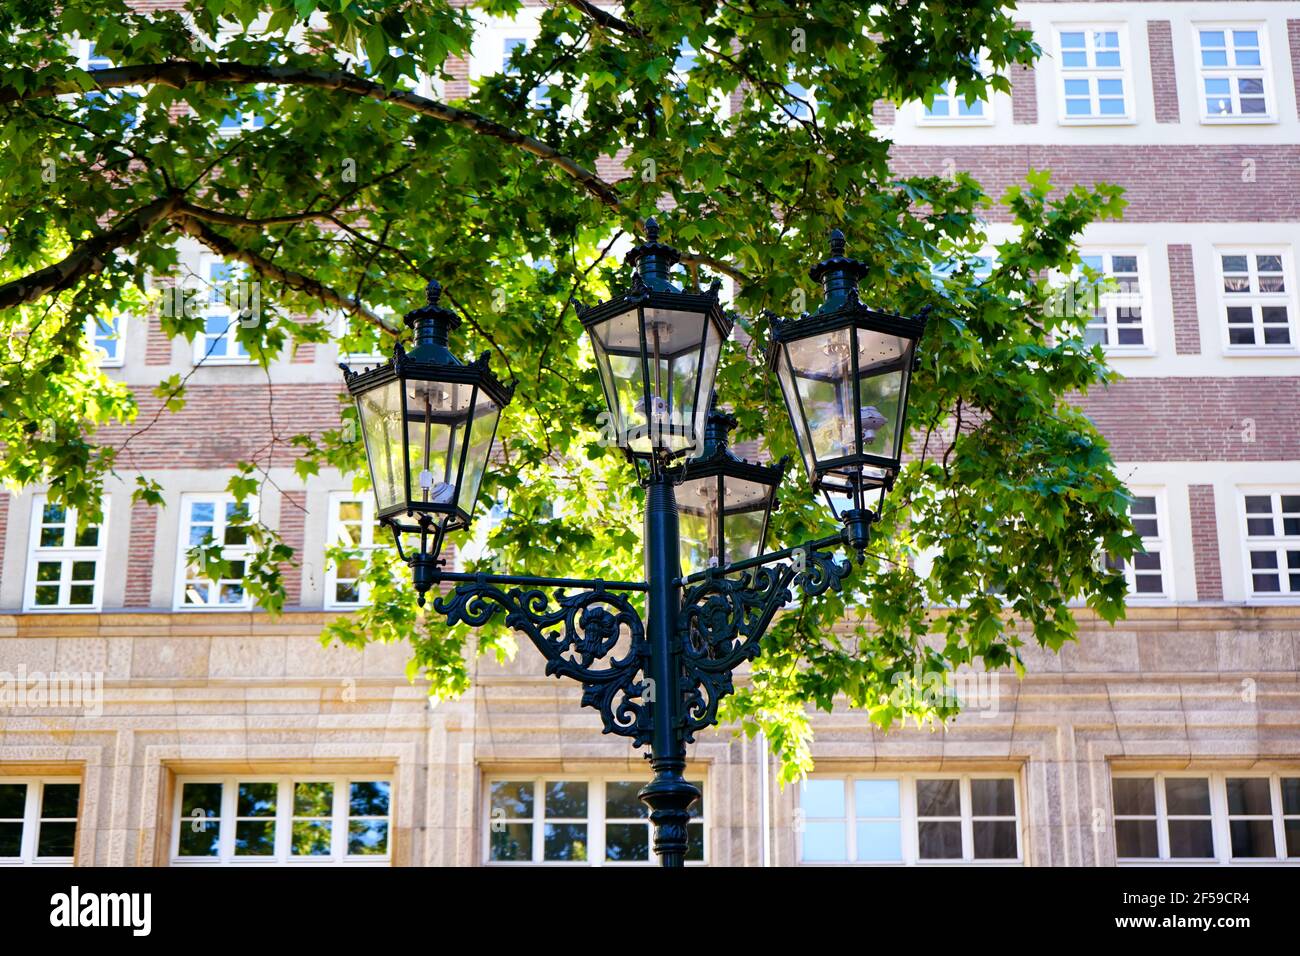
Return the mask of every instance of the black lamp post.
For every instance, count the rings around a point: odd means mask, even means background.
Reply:
[[[592,342],[609,413],[608,437],[645,471],[645,581],[625,582],[445,571],[437,557],[446,533],[469,525],[500,411],[512,396],[488,371],[486,355],[464,366],[447,349],[456,315],[438,305],[440,286],[430,282],[428,304],[406,316],[416,329],[416,348],[405,354],[399,346],[391,364],[357,374],[344,367],[348,389],[356,398],[381,522],[392,528],[421,599],[437,583],[456,585],[432,605],[451,624],[481,626],[500,613],[545,656],[547,674],[572,678],[583,686],[582,704],[599,710],[605,732],[630,737],[635,747],[649,744],[653,779],[640,793],[654,827],[654,850],[665,867],[685,864],[690,810],[700,792],[684,778],[687,747],[695,733],[716,723],[718,703],[733,690],[733,669],[758,655],[760,639],[796,584],[807,598],[841,586],[852,565],[833,556],[835,547],[864,551],[873,515],[863,506],[864,491],[892,483],[904,439],[904,411],[920,322],[869,311],[857,302],[856,283],[861,267],[843,257],[843,236],[833,233],[832,256],[813,271],[826,279],[827,305],[815,316],[776,326],[772,346],[803,457],[817,488],[830,493],[846,490],[854,507],[836,510],[845,525],[840,534],[763,554],[768,521],[786,462],[770,467],[743,461],[727,450],[727,432],[735,420],[710,407],[719,353],[732,325],[719,308],[717,283],[706,292],[679,289],[669,277],[679,253],[658,241],[658,225],[647,220],[648,241],[628,254],[637,270],[629,292],[579,314]],[[836,441],[808,426],[809,415],[838,429]],[[644,617],[627,595],[645,593]],[[870,401],[875,414],[856,413]]]

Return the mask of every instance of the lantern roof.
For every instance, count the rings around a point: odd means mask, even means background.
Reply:
[[[788,455],[775,464],[767,465],[749,461],[734,454],[729,447],[728,433],[737,427],[738,422],[734,415],[719,408],[714,395],[707,417],[701,454],[672,469],[672,473],[684,480],[721,475],[771,486],[779,486],[789,462]]]

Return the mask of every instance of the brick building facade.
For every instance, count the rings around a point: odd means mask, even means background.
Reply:
[[[1058,655],[1027,649],[1027,677],[1002,674],[948,730],[881,733],[848,709],[815,718],[817,770],[805,785],[780,789],[761,745],[720,729],[691,748],[691,772],[704,786],[695,857],[718,865],[955,862],[1108,865],[1159,860],[1300,862],[1300,326],[1296,272],[1300,247],[1300,20],[1292,3],[1167,2],[1022,4],[1016,17],[1033,30],[1045,56],[987,103],[875,104],[900,172],[972,171],[994,197],[1033,168],[1051,168],[1056,184],[1119,182],[1129,201],[1124,220],[1090,228],[1082,252],[1128,285],[1089,328],[1124,379],[1085,400],[1134,492],[1148,554],[1128,570],[1133,593],[1128,619],[1112,628],[1082,612],[1081,638]],[[95,541],[81,540],[44,512],[40,489],[0,495],[0,673],[98,675],[103,695],[93,707],[0,706],[0,862],[153,865],[260,862],[426,865],[646,859],[646,825],[629,795],[648,773],[640,754],[599,731],[574,688],[545,677],[527,648],[507,667],[479,660],[471,693],[433,708],[404,675],[404,647],[322,648],[320,626],[360,595],[344,569],[328,567],[323,552],[341,533],[368,545],[370,512],[343,474],[296,478],[290,448],[276,450],[258,514],[302,554],[289,586],[289,611],[275,621],[234,601],[220,583],[185,580],[183,544],[202,531],[223,532],[229,471],[273,437],[337,425],[339,382],[333,346],[314,346],[276,363],[270,379],[235,355],[206,363],[192,378],[185,410],[105,437],[129,448],[161,480],[168,507],[132,506],[128,485],[110,484],[105,523]],[[194,347],[164,338],[156,318],[131,316],[107,364],[138,394],[142,424],[159,410],[152,386],[195,367]],[[506,44],[529,39],[534,9],[513,23],[490,22],[441,95],[463,96],[472,78],[500,67]],[[186,262],[199,274],[213,264],[185,246]],[[1010,226],[991,211],[991,240]]]

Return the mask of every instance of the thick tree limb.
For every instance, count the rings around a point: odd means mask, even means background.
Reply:
[[[226,259],[245,263],[261,276],[280,282],[289,288],[304,293],[353,315],[358,315],[388,334],[396,336],[400,331],[361,303],[306,275],[286,269],[259,255],[242,248],[231,240],[210,228],[206,223],[182,210],[176,214],[178,225],[183,231]]]
[[[153,84],[182,90],[192,83],[223,83],[295,86],[342,92],[387,103],[478,133],[516,147],[554,166],[601,203],[624,216],[630,213],[616,187],[569,157],[541,141],[474,112],[453,107],[406,90],[392,89],[345,71],[252,65],[226,61],[210,62],[170,61],[158,63],[89,71],[98,90]],[[75,80],[66,79],[23,90],[0,83],[0,105],[85,92]],[[683,253],[682,262],[707,266],[743,284],[747,280],[743,272],[710,257]]]
[[[157,224],[171,216],[181,202],[180,194],[172,194],[158,199],[126,215],[113,227],[82,242],[63,260],[16,280],[0,285],[0,309],[13,308],[49,295],[55,295],[75,285],[87,275],[98,272],[104,267],[104,257],[114,249],[130,245]]]

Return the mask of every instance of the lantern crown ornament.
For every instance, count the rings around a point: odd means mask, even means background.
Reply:
[[[914,318],[871,309],[859,301],[858,282],[868,273],[865,264],[845,256],[845,235],[837,228],[830,233],[830,255],[812,268],[809,276],[823,285],[824,302],[815,313],[792,320],[774,319],[768,354],[769,366],[776,371],[809,479],[855,538],[874,519],[867,498],[878,491],[882,498],[896,479],[906,439],[906,411],[912,373],[916,363],[917,346],[925,327],[925,312]]]
[[[718,408],[714,395],[707,417],[701,454],[672,469],[670,474],[677,483],[676,497],[681,528],[681,561],[683,573],[688,574],[754,558],[763,552],[772,511],[777,507],[776,494],[788,463],[788,457],[773,466],[743,460],[730,450],[728,435],[739,424],[734,416]]]
[[[435,279],[426,286],[426,303],[404,316],[414,335],[410,352],[397,343],[391,362],[358,373],[343,364],[346,386],[356,400],[357,418],[371,473],[378,520],[393,531],[400,556],[411,564],[421,606],[431,584],[444,538],[449,532],[469,527],[491,452],[501,410],[510,402],[515,387],[502,385],[490,371],[487,351],[472,363],[463,363],[450,351],[450,334],[460,323],[459,315],[440,304],[443,288]],[[416,545],[407,556],[404,540]]]
[[[607,408],[603,429],[605,436],[634,460],[650,461],[652,472],[689,453],[700,445],[721,349],[732,328],[733,320],[724,314],[719,301],[720,282],[715,282],[705,291],[681,289],[673,280],[671,270],[682,258],[677,250],[659,241],[659,225],[653,217],[646,220],[646,241],[629,251],[625,261],[635,269],[630,291],[591,308],[579,306],[579,316],[592,343]]]

